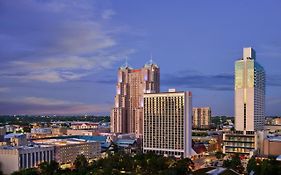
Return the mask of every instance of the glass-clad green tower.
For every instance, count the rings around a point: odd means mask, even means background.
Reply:
[[[244,48],[243,53],[243,58],[235,62],[235,129],[239,131],[243,131],[244,130],[249,131],[262,130],[264,126],[265,114],[265,72],[262,66],[257,63],[254,49],[250,48]]]

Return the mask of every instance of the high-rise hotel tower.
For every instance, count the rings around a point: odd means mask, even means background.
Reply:
[[[160,155],[163,155],[179,157],[190,157],[192,154],[192,95],[190,91],[182,92],[178,92],[174,89],[170,89],[169,92],[156,93],[144,94],[144,122],[143,145],[143,152],[153,152]]]
[[[263,133],[260,131],[263,130],[265,117],[265,72],[262,66],[257,63],[255,59],[255,51],[251,48],[244,48],[243,53],[243,58],[235,62],[235,132],[227,133],[223,134],[223,140],[224,144],[223,149],[223,153],[237,153],[251,156],[261,150],[262,145],[260,140],[263,138]]]
[[[114,107],[111,113],[111,132],[120,133],[135,133],[137,137],[141,137],[143,132],[143,97],[144,93],[158,93],[160,90],[160,68],[151,61],[149,63],[145,64],[143,68],[139,69],[134,69],[128,66],[128,64],[119,68],[118,71],[118,81],[116,87],[116,93]]]
[[[265,114],[265,72],[262,66],[257,63],[255,59],[255,52],[253,48],[244,48],[243,53],[243,58],[235,62],[235,129],[239,131],[243,131],[244,130],[249,131],[262,130],[264,126]]]

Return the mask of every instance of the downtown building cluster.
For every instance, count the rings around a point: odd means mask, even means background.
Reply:
[[[134,69],[128,66],[128,64],[118,69],[118,80],[116,90],[115,103],[111,113],[111,132],[122,133],[133,133],[142,140],[143,153],[151,151],[163,155],[181,157],[190,157],[192,153],[191,137],[192,119],[192,97],[191,92],[178,92],[175,90],[169,90],[169,92],[160,92],[160,67],[151,61],[145,65],[140,69]]]
[[[117,92],[115,98],[115,103],[111,113],[111,132],[124,133],[133,133],[142,140],[142,149],[144,153],[152,151],[158,154],[170,156],[182,157],[189,157],[194,155],[193,147],[197,137],[192,137],[192,128],[202,130],[211,129],[211,107],[192,108],[192,97],[191,92],[178,92],[174,90],[167,92],[160,92],[160,71],[159,67],[151,62],[140,69],[133,69],[127,65],[119,68],[118,73]],[[264,154],[271,155],[269,152],[277,154],[276,147],[281,144],[281,139],[277,137],[269,137],[267,133],[264,129],[265,125],[265,72],[262,66],[256,60],[255,52],[253,48],[243,48],[243,57],[235,62],[235,77],[234,81],[235,97],[234,108],[235,118],[234,131],[223,131],[221,144],[223,153],[228,154],[242,154],[246,156],[251,156],[257,154],[263,155]]]

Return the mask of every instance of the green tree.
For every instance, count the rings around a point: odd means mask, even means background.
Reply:
[[[255,159],[256,158],[252,158],[250,159],[249,160],[247,166],[247,170],[248,174],[252,171],[256,171],[257,167],[257,163]]]
[[[28,169],[26,169],[18,171],[15,172],[10,175],[40,175],[40,174],[36,169],[32,168]]]
[[[224,160],[223,165],[224,167],[229,168],[230,168],[241,173],[244,171],[244,167],[242,165],[240,158],[238,154],[236,154],[229,160]]]
[[[88,169],[88,165],[89,167],[88,161],[84,155],[82,154],[77,156],[75,161],[74,162],[75,167],[76,171],[80,174],[86,174],[86,173]]]
[[[215,153],[216,158],[219,159],[223,159],[225,155],[222,153],[224,152],[218,151]]]
[[[178,161],[177,160],[176,166],[177,172],[176,170],[177,174],[182,175],[186,175],[190,174],[192,170],[191,169],[192,165],[193,167],[193,163],[191,159],[187,158],[183,159],[182,159]]]
[[[52,161],[50,162],[44,162],[39,165],[40,171],[42,175],[53,175],[59,172],[60,168],[59,169],[59,165],[56,161]]]

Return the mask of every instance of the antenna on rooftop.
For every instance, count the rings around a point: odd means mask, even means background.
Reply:
[[[152,54],[151,52],[150,57],[150,61],[149,61],[151,65],[153,64],[153,60],[152,57],[153,59]]]
[[[126,55],[125,58],[125,67],[128,67],[128,59]]]

